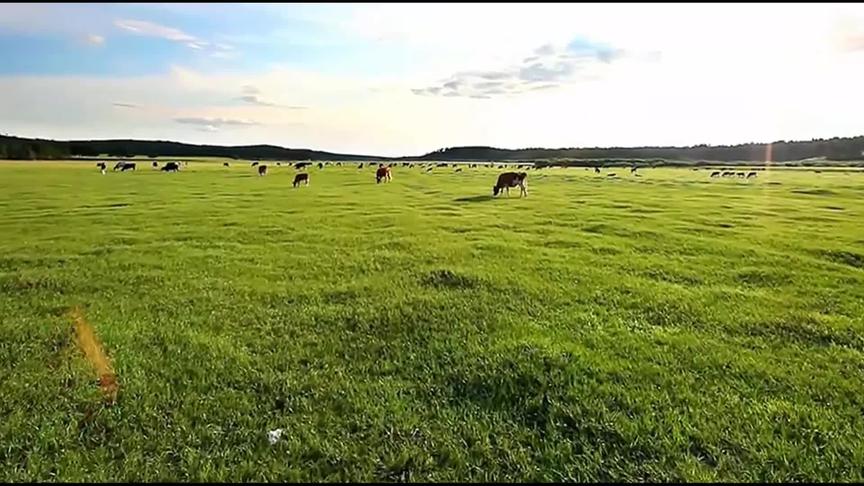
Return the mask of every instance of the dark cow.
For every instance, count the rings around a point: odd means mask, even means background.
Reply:
[[[336,165],[341,167],[342,165],[342,163],[341,162],[337,162],[337,163]]]
[[[158,162],[154,161],[153,163],[152,161],[152,167],[154,168],[158,168]]]
[[[228,162],[224,162],[223,165],[223,167],[230,167],[230,164]]]
[[[259,165],[259,162],[257,161],[251,163],[251,166],[254,167]]]
[[[163,166],[161,170],[167,172],[175,172],[179,171],[179,166],[177,163],[173,162],[169,162],[164,166]]]
[[[259,176],[263,176],[266,175],[267,171],[267,165],[260,165],[258,168],[258,174]]]
[[[715,178],[721,175],[720,171],[715,171],[711,173],[710,178]]]
[[[601,172],[599,168],[597,167],[595,167],[594,170],[595,173],[599,174]]]
[[[384,167],[383,164],[379,164],[379,168],[376,171],[376,183],[384,182],[388,182],[392,180],[391,169],[390,167]]]
[[[462,168],[458,168],[454,171],[457,173],[462,171]]]
[[[114,166],[113,170],[115,171],[120,168],[121,172],[128,170],[133,170],[133,172],[136,168],[136,164],[134,163],[123,162],[119,162]]]
[[[293,183],[293,187],[297,188],[302,183],[300,182],[305,182],[305,185],[308,186],[310,181],[310,178],[308,173],[300,173],[295,176]]]
[[[743,172],[738,172],[737,175],[739,178],[743,178],[747,175]]]
[[[426,172],[431,172],[434,168],[435,167],[430,167],[426,169]]]
[[[637,172],[637,168],[635,165],[633,168],[632,166],[630,173],[632,174]]]
[[[364,165],[365,164],[361,163],[358,165],[358,169],[362,169]]]
[[[755,172],[751,172],[747,174],[746,178],[748,179],[757,177],[757,173]]]
[[[608,176],[606,177],[617,177],[616,173],[610,173],[606,175]]]
[[[299,170],[304,168],[305,167],[313,165],[310,163],[312,162],[299,162],[294,165],[295,169]]]
[[[318,164],[318,168],[321,169],[325,168],[324,167],[324,164],[319,162]]]
[[[277,162],[277,166],[281,166],[281,162]]]
[[[97,168],[102,169],[100,170],[104,170],[107,168],[105,163],[104,162],[100,162],[96,164]]]
[[[506,172],[499,175],[495,186],[493,186],[493,197],[498,195],[505,190],[509,198],[509,188],[519,186],[520,188],[520,197],[528,195],[526,186],[525,185],[527,177],[527,173],[523,172],[518,173],[514,172]]]

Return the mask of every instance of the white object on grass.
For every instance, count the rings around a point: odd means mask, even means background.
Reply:
[[[280,439],[283,432],[283,429],[279,428],[281,429],[276,429],[268,432],[268,440],[271,445],[273,445]]]

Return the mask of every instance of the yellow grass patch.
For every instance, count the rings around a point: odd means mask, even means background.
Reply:
[[[83,351],[86,359],[91,365],[99,378],[99,385],[105,399],[110,403],[115,402],[119,386],[116,376],[111,365],[110,359],[105,352],[92,327],[85,319],[82,310],[76,306],[69,311],[69,316],[73,322],[78,347]]]

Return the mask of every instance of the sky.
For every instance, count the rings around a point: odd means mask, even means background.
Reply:
[[[267,144],[353,154],[418,155],[445,147],[483,144],[502,148],[722,144],[864,135],[864,4],[91,4],[6,4],[0,4],[0,134],[67,140],[122,138],[166,140],[221,145]]]

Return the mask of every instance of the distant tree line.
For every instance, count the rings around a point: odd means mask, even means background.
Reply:
[[[401,157],[389,160],[527,161],[531,160],[559,164],[584,165],[585,161],[603,160],[608,161],[636,159],[661,163],[668,161],[680,161],[765,162],[767,157],[776,162],[821,158],[837,161],[864,160],[864,136],[846,138],[816,139],[805,141],[780,141],[771,143],[770,156],[767,144],[759,143],[714,146],[700,145],[685,147],[663,147],[559,148],[555,149],[531,148],[513,150],[481,146],[443,148],[418,157]],[[178,157],[224,157],[237,159],[324,160],[383,160],[389,158],[333,153],[302,149],[291,149],[269,145],[233,146],[197,145],[166,141],[117,140],[91,141],[58,141],[4,136],[0,135],[0,159],[14,159],[25,160],[107,156],[112,157],[155,156]]]
[[[714,146],[700,145],[685,147],[657,147],[565,148],[553,149],[533,148],[513,150],[479,146],[471,147],[459,147],[440,149],[419,158],[423,160],[477,160],[481,161],[498,160],[613,159],[626,159],[698,161],[737,161],[764,162],[768,156],[773,161],[790,161],[814,158],[822,158],[839,161],[864,159],[864,136],[846,138],[816,139],[808,141],[780,141],[769,144],[759,143]]]

